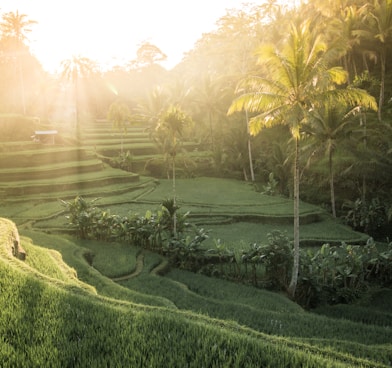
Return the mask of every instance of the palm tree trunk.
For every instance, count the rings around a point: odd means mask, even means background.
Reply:
[[[20,57],[18,57],[18,64],[19,74],[21,93],[22,107],[23,115],[26,115],[26,109],[25,92],[24,79],[23,74],[22,63]]]
[[[78,103],[78,90],[77,81],[75,81],[74,84],[74,106],[75,112],[74,121],[76,132],[78,132],[78,122],[79,118]]]
[[[366,113],[364,113],[360,115],[360,125],[363,125],[363,138],[364,150],[366,153],[367,145],[367,124]],[[366,174],[366,170],[363,170],[362,179],[362,202],[365,203],[366,201],[367,181]]]
[[[378,118],[379,122],[381,122],[382,116],[382,112],[381,114],[383,104],[384,102],[385,82],[386,59],[386,53],[384,49],[383,49],[380,54],[381,62],[380,60],[381,71],[380,92],[379,96],[378,113]]]
[[[175,156],[173,156],[172,161],[172,168],[173,186],[173,203],[174,207],[173,216],[173,234],[176,239],[177,235],[177,224],[176,205],[176,185],[175,166]]]
[[[343,64],[346,71],[349,71],[349,66],[347,65],[349,65],[347,53],[344,57],[343,55]],[[350,72],[347,73],[348,77],[347,82],[350,86],[351,83]]]
[[[253,164],[252,159],[251,142],[250,138],[249,125],[248,112],[249,111],[245,110],[246,118],[247,131],[248,143],[248,152],[250,169],[251,179],[253,183],[255,180]]]
[[[299,139],[297,136],[295,139],[295,150],[294,173],[294,235],[294,243],[293,262],[292,275],[289,287],[288,292],[291,298],[294,298],[298,280],[299,268],[299,258],[300,254],[299,241]]]
[[[330,181],[330,185],[331,203],[332,214],[336,219],[336,209],[335,202],[334,183],[334,177],[333,166],[332,155],[332,151],[330,151],[329,154],[329,165]]]
[[[244,179],[247,183],[248,179],[247,173],[245,167],[243,167],[243,173]]]
[[[215,152],[215,145],[213,133],[212,118],[212,114],[210,110],[208,114],[209,120],[210,135],[211,141],[211,146],[212,152]]]

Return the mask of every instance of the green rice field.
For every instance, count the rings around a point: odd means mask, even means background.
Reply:
[[[0,170],[0,358],[2,367],[121,367],[369,367],[390,367],[392,363],[392,318],[389,305],[392,299],[390,290],[380,290],[354,305],[322,308],[307,312],[284,294],[170,267],[165,257],[134,244],[77,239],[70,231],[61,201],[80,195],[95,202],[100,209],[123,216],[140,215],[160,209],[162,201],[173,196],[173,185],[170,179],[153,177],[146,172],[128,172],[109,167],[91,147],[108,149],[117,143],[112,137],[104,142],[101,135],[108,129],[101,126],[99,134],[92,129],[84,147],[74,148],[26,145],[26,150],[19,146],[0,154],[0,162],[13,161],[14,165],[3,165]],[[181,213],[187,213],[190,222],[207,230],[209,237],[203,244],[208,250],[219,240],[236,253],[256,242],[264,242],[271,231],[278,229],[292,237],[292,201],[285,197],[261,195],[251,184],[239,180],[197,176],[191,179],[179,178],[176,182],[176,194]],[[317,206],[301,202],[300,211],[300,233],[302,247],[316,247],[325,242],[365,243],[368,236],[353,231]],[[26,255],[25,261],[13,256],[13,242],[18,232]],[[138,143],[146,137],[141,130],[136,130]]]

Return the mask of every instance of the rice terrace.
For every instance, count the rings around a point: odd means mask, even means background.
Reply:
[[[273,1],[226,11],[213,32],[204,35],[174,68],[168,70],[161,65],[167,55],[151,42],[143,42],[128,65],[102,70],[90,58],[76,57],[63,61],[61,74],[47,73],[29,48],[28,37],[35,24],[28,15],[17,12],[2,13],[0,25],[0,143],[0,367],[278,367],[392,367],[392,119],[391,28],[392,1],[388,0],[331,2],[327,12],[324,2],[314,0],[292,7]]]

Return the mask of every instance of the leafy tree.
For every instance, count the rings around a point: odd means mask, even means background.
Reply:
[[[158,47],[148,42],[143,42],[139,47],[136,52],[137,58],[130,63],[131,67],[136,69],[141,68],[155,64],[155,63],[165,61],[167,57]]]
[[[295,144],[294,177],[294,258],[292,277],[288,290],[290,295],[294,298],[298,278],[299,260],[299,145],[301,134],[301,129],[308,120],[310,111],[318,104],[330,100],[353,102],[359,101],[366,95],[365,91],[354,89],[338,89],[333,86],[346,82],[347,74],[341,67],[330,67],[331,63],[336,57],[336,50],[328,47],[322,39],[322,35],[312,32],[311,22],[305,21],[298,24],[292,23],[287,41],[281,50],[274,45],[263,45],[258,51],[259,58],[258,63],[267,71],[265,75],[247,78],[239,84],[238,91],[241,95],[234,100],[228,112],[230,114],[242,110],[259,113],[250,119],[250,132],[256,136],[262,129],[278,124],[289,125]]]

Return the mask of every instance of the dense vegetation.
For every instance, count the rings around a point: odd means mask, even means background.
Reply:
[[[351,367],[386,367],[391,365],[392,210],[392,146],[391,74],[392,0],[349,0],[344,2],[315,0],[291,9],[273,2],[230,10],[218,21],[216,30],[203,36],[175,69],[167,71],[158,64],[163,54],[156,46],[144,43],[129,66],[99,72],[93,61],[82,57],[65,61],[62,76],[48,76],[28,49],[27,36],[34,23],[18,12],[3,14],[0,24],[0,173],[0,217],[11,219],[18,226],[26,259],[17,259],[14,242],[17,232],[12,222],[0,218],[0,360],[2,367],[93,366],[252,367],[256,366]],[[32,137],[35,130],[57,129],[54,141]]]

